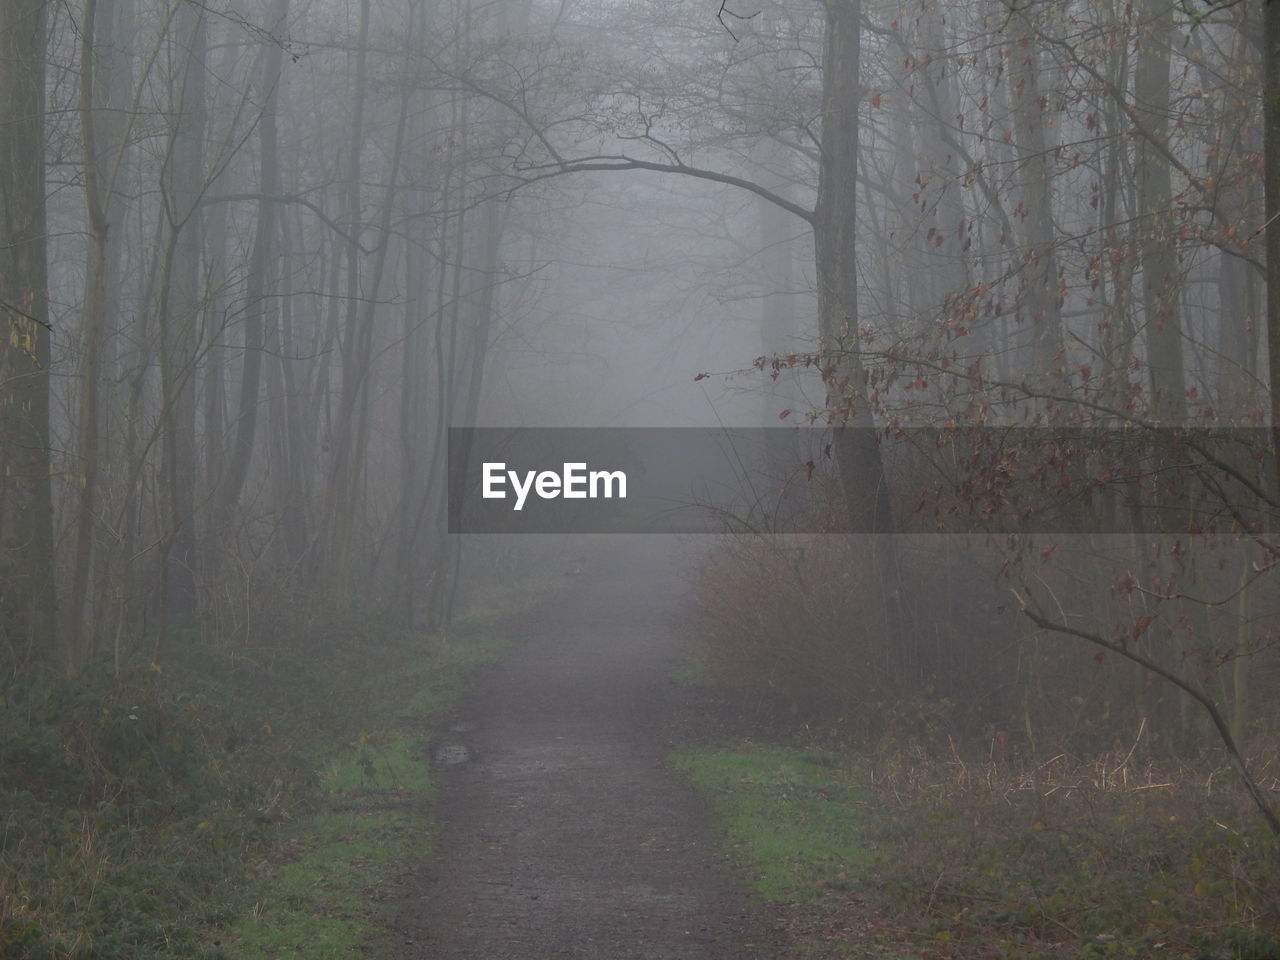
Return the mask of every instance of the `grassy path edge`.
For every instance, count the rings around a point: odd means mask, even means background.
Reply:
[[[1066,957],[1141,960],[1154,956],[1203,960],[1275,960],[1280,954],[1274,891],[1275,864],[1260,828],[1238,804],[1232,812],[1255,831],[1229,830],[1206,800],[1141,789],[1104,789],[1088,784],[1087,769],[1072,767],[1065,778],[1043,779],[1026,788],[1013,774],[987,769],[991,782],[922,759],[909,771],[872,771],[869,759],[834,752],[747,742],[686,746],[673,753],[671,761],[713,805],[722,841],[756,895],[780,906],[792,942],[790,956],[799,960],[899,960],[1046,960]]]
[[[287,825],[251,884],[248,911],[218,933],[216,946],[241,960],[325,960],[384,954],[390,904],[385,892],[409,864],[426,859],[431,854],[434,828],[431,812],[437,792],[428,752],[432,725],[459,698],[474,671],[500,660],[510,642],[491,629],[468,629],[454,642],[434,645],[421,664],[418,689],[390,710],[372,711],[367,723],[325,767],[313,811]]]

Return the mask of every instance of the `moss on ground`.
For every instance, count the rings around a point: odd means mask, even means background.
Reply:
[[[430,805],[435,795],[425,741],[431,718],[451,707],[476,669],[499,658],[506,646],[492,613],[455,622],[448,637],[377,631],[373,617],[331,616],[322,629],[264,632],[255,645],[172,642],[164,664],[130,663],[116,676],[107,664],[74,680],[29,676],[24,689],[5,689],[0,700],[0,960],[207,960],[376,956],[387,918],[378,891],[407,864],[431,853]]]

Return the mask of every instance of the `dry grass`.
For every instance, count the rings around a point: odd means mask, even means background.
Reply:
[[[922,960],[1025,960],[1066,957],[1184,958],[1198,960],[1280,960],[1280,849],[1239,784],[1204,716],[1153,679],[1065,638],[1038,636],[1010,610],[1002,611],[998,556],[943,538],[899,541],[903,589],[911,606],[911,657],[901,658],[875,615],[885,585],[875,573],[874,537],[775,537],[733,542],[703,569],[696,593],[705,681],[743,706],[725,713],[750,719],[767,712],[774,722],[749,726],[754,736],[843,756],[840,781],[863,784],[871,801],[848,816],[864,824],[875,855],[850,890],[830,889],[815,908],[796,914],[807,957],[910,957]],[[1255,695],[1247,738],[1250,767],[1275,806],[1280,804],[1280,754],[1270,690],[1275,658],[1261,647],[1250,665]],[[1065,573],[1035,559],[1037,576],[1076,597],[1078,613],[1108,624],[1116,604],[1092,554],[1082,547]],[[1142,636],[1182,670],[1195,670],[1199,661],[1179,658],[1182,638]],[[1227,698],[1231,677],[1202,668],[1216,696]],[[1211,618],[1199,624],[1201,638],[1235,636]],[[910,662],[906,673],[887,664]]]
[[[872,877],[881,903],[925,957],[1151,956],[1268,960],[1280,956],[1280,851],[1227,769],[1135,758],[1136,751],[1082,758],[1059,753],[1042,762],[1015,767],[995,761],[969,762],[958,756],[935,760],[883,750],[861,764],[881,804],[876,839],[882,855]],[[1280,785],[1272,776],[1268,786],[1280,801]]]

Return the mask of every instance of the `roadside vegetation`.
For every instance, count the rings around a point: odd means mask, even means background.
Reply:
[[[378,935],[388,928],[382,898],[408,862],[421,861],[430,852],[433,785],[428,757],[432,723],[463,692],[468,675],[503,651],[494,604],[430,636],[375,627],[378,618],[328,609],[314,600],[292,607],[278,597],[249,644],[175,642],[161,667],[146,659],[123,663],[118,676],[106,662],[71,679],[44,675],[23,688],[8,686],[0,710],[0,957],[7,960],[148,960],[152,958],[344,958],[379,955]],[[509,587],[500,602],[529,601]]]
[[[862,593],[874,587],[853,541],[829,538],[729,544],[703,571],[698,590],[701,650],[681,671],[702,711],[718,719],[709,735],[678,752],[673,761],[714,802],[727,844],[760,896],[784,904],[802,956],[952,960],[1096,957],[1274,960],[1280,952],[1280,849],[1211,727],[1188,705],[1133,670],[1065,638],[1039,635],[999,606],[1000,579],[975,549],[961,565],[935,540],[934,555],[904,551],[900,561],[916,585],[934,583],[911,612],[918,642],[910,653],[910,676],[893,661],[873,623],[857,616]],[[1280,762],[1272,702],[1255,700],[1237,725],[1240,747],[1266,801],[1280,800]],[[1230,709],[1231,659],[1195,679]],[[1254,644],[1249,664],[1255,682],[1274,675],[1274,648]],[[1088,612],[1100,618],[1110,597],[1100,590]],[[1052,584],[1047,564],[1036,571]]]
[[[673,761],[714,802],[725,841],[757,894],[785,906],[799,956],[927,960],[1025,960],[1068,957],[1191,958],[1198,960],[1271,960],[1280,955],[1280,928],[1275,891],[1280,889],[1280,859],[1246,803],[1221,797],[1221,784],[1193,769],[1102,757],[1089,764],[1064,756],[1034,769],[914,755],[868,757],[853,750],[747,743],[685,747]]]

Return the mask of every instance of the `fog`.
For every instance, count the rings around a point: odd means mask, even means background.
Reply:
[[[623,785],[594,791],[597,841],[626,813],[607,805],[635,785],[674,819],[691,867],[666,864],[672,884],[715,866],[663,755],[671,716],[693,737],[737,737],[803,750],[804,776],[731,770],[720,789],[844,776],[815,792],[822,804],[860,783],[905,822],[883,835],[901,915],[938,920],[910,942],[949,956],[1019,955],[942,947],[973,923],[1023,923],[1001,941],[1143,956],[1179,923],[1181,956],[1274,956],[1275,888],[1253,836],[1278,834],[1280,526],[1280,4],[1150,0],[127,0],[2,0],[0,30],[0,789],[14,810],[0,832],[0,953],[14,930],[51,956],[131,955],[169,930],[126,941],[105,890],[183,891],[176,917],[223,879],[278,863],[276,827],[373,788],[380,762],[390,772],[378,810],[400,809],[425,747],[408,745],[407,718],[439,728],[475,671],[525,639],[485,701],[502,723],[476,736],[485,749],[553,753],[560,776],[540,796],[571,795],[581,753]],[[1008,827],[1039,872],[1023,889],[990,893],[979,884],[1016,873],[1003,849],[979,878],[973,851]],[[1046,922],[1046,877],[1094,864],[1116,877]],[[466,850],[451,860],[475,882],[448,901],[463,926],[489,878]],[[965,833],[933,844],[912,876],[914,827],[939,823]],[[571,851],[606,888],[615,870],[604,847]],[[193,856],[191,878],[119,870]],[[724,880],[704,909],[732,915],[736,886]],[[843,869],[818,885],[829,907],[851,884]],[[517,808],[471,783],[476,810]],[[690,892],[666,934],[699,922]],[[626,946],[605,896],[599,932]],[[589,751],[551,732],[571,717]],[[1091,919],[1131,903],[1149,919]],[[1195,850],[1173,834],[1194,823]]]
[[[9,114],[40,141],[3,168],[14,219],[5,298],[10,310],[6,535],[11,629],[15,664],[54,648],[69,665],[95,661],[110,635],[117,664],[152,631],[217,622],[259,584],[351,600],[378,596],[383,617],[432,624],[450,616],[439,585],[456,581],[460,539],[447,531],[447,430],[464,427],[849,427],[815,464],[777,441],[769,484],[824,478],[800,527],[890,531],[929,502],[940,517],[974,513],[994,469],[1032,472],[1017,489],[1024,533],[1035,533],[1034,501],[1089,487],[1087,529],[1124,533],[1271,530],[1275,471],[1264,460],[1242,464],[1236,487],[1201,490],[1204,465],[1182,461],[1188,476],[1162,486],[1160,430],[1181,425],[1258,427],[1270,417],[1262,229],[1263,116],[1254,93],[1262,64],[1251,6],[1196,13],[1063,2],[1032,7],[868,4],[857,23],[799,0],[738,10],[665,2],[275,2],[214,5],[96,0],[21,23],[47,44],[47,58],[25,52],[10,70],[39,116]],[[1030,461],[930,463],[881,449],[895,430],[1029,425],[1139,432],[1158,465],[1116,487],[1116,464],[1075,460],[1055,493]],[[894,560],[880,570],[888,594],[903,587]],[[1147,483],[1160,515],[1141,516]]]
[[[1262,43],[1266,4],[1096,0],[859,2],[657,0],[6,0],[0,13],[0,351],[0,699],[38,674],[119,678],[203,647],[253,650],[293,606],[429,636],[498,587],[628,549],[626,538],[574,541],[552,520],[527,537],[471,534],[450,515],[450,484],[480,482],[463,429],[595,428],[603,450],[626,428],[752,429],[759,449],[731,457],[747,498],[713,507],[723,535],[682,543],[705,662],[735,694],[802,725],[838,719],[869,742],[899,723],[924,741],[1035,760],[1057,750],[1089,755],[1125,739],[1163,756],[1274,743],[1280,661],[1276,651],[1280,267],[1277,120],[1258,93],[1279,69]],[[635,464],[635,484],[672,464]]]

